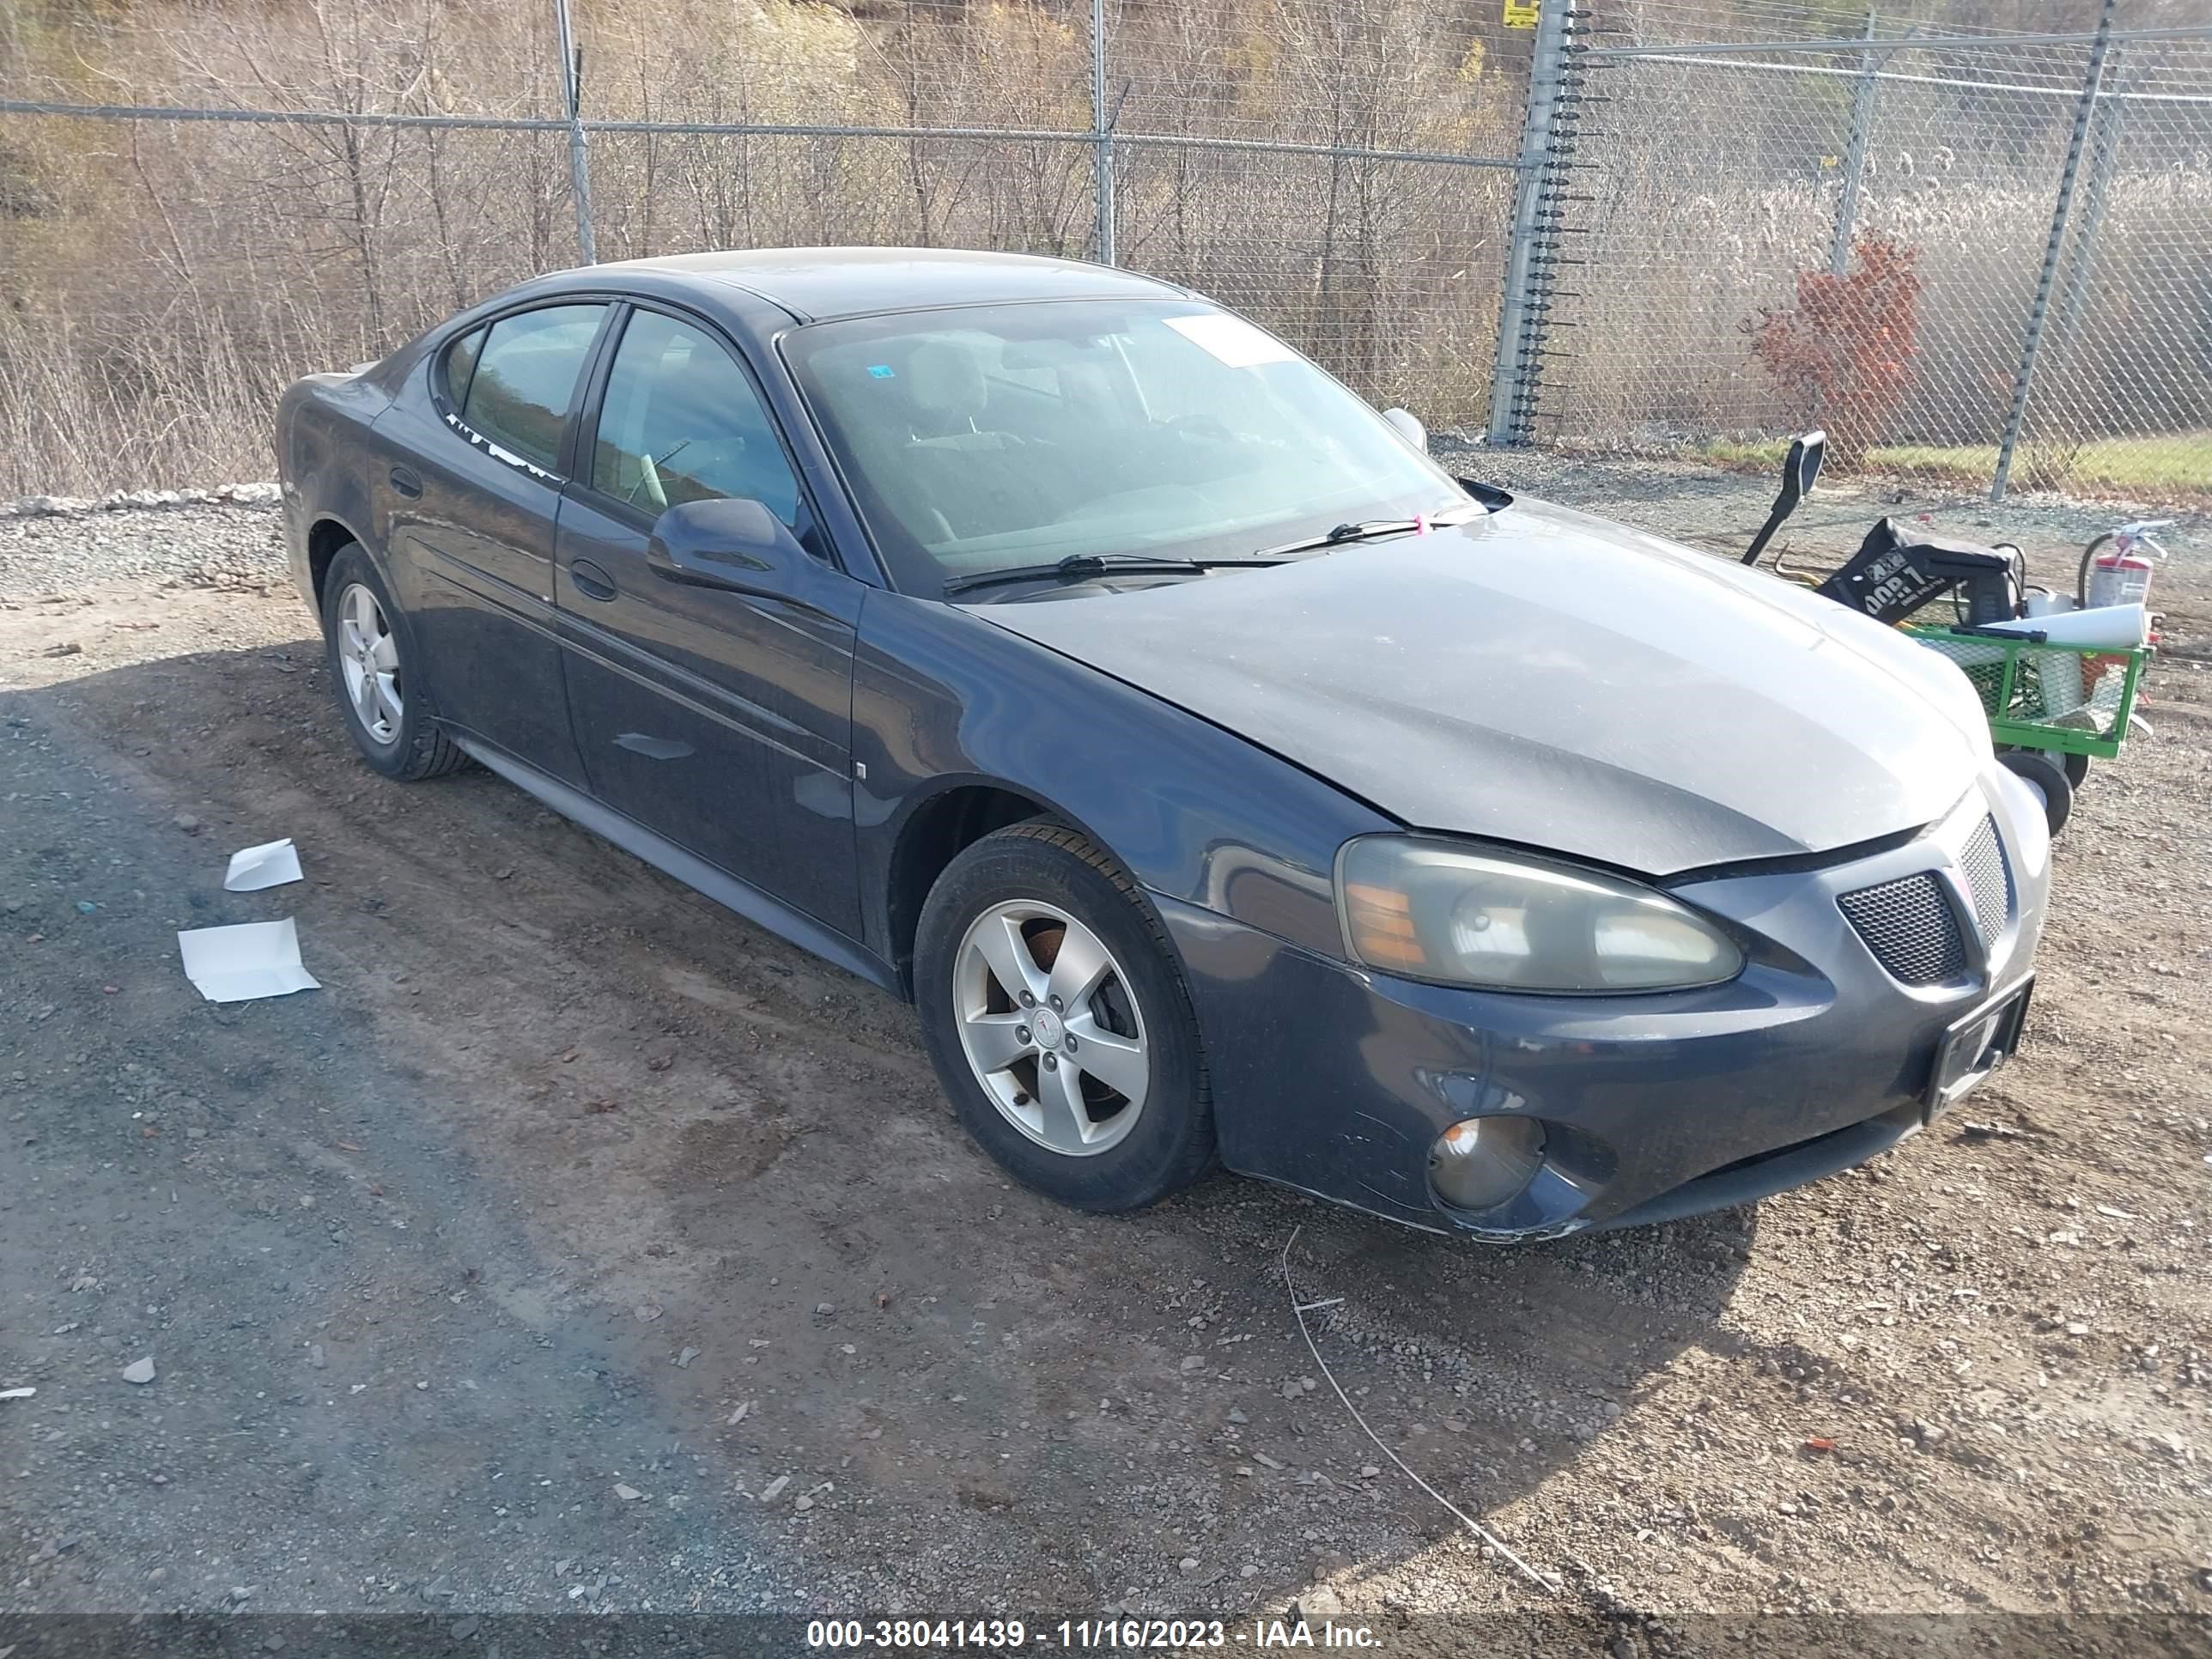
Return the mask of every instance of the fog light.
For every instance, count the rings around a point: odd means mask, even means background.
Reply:
[[[1432,1188],[1439,1198],[1456,1209],[1485,1212],[1507,1202],[1527,1188],[1542,1165],[1546,1137],[1540,1121],[1519,1116],[1493,1116],[1465,1120],[1447,1129],[1432,1146],[1429,1163]]]

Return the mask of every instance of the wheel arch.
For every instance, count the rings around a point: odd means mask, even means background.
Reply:
[[[310,580],[316,609],[319,616],[325,597],[327,574],[338,553],[348,544],[360,545],[382,575],[382,567],[365,540],[337,514],[326,511],[319,513],[311,522],[307,532],[307,549]]]
[[[1077,818],[1030,790],[1007,781],[981,776],[949,779],[908,808],[896,833],[885,896],[886,936],[890,962],[902,994],[912,1000],[915,947],[921,915],[928,896],[946,867],[968,847],[1007,825],[1033,819],[1051,819],[1083,835],[1112,858],[1111,847]]]

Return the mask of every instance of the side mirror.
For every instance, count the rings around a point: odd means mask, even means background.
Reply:
[[[667,508],[654,523],[647,550],[647,562],[664,580],[742,592],[783,593],[793,573],[809,557],[791,532],[763,503],[753,498],[717,498],[684,503]]]
[[[1820,472],[1825,453],[1825,432],[1816,428],[1792,440],[1783,463],[1781,487],[1769,516],[1740,562],[1747,566],[1755,564],[1778,529],[1811,489]]]
[[[1402,407],[1395,407],[1383,412],[1383,418],[1413,448],[1425,453],[1427,447],[1427,434],[1423,422]]]

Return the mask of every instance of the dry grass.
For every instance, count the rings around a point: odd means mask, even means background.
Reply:
[[[2024,489],[2060,484],[2107,489],[2144,501],[2201,503],[2212,498],[2212,429],[2172,434],[2106,439],[2057,447],[2026,443],[2015,454],[2011,483]],[[1998,453],[1996,445],[1943,446],[1903,444],[1883,446],[1869,452],[1863,471],[1879,475],[1917,476],[1969,486],[1986,485],[1994,475]],[[1722,439],[1688,447],[1683,453],[1741,471],[1778,471],[1788,445],[1785,439],[1743,441]]]

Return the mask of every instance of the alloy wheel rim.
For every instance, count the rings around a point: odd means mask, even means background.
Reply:
[[[396,641],[378,598],[363,585],[353,584],[340,598],[337,654],[349,702],[363,730],[376,744],[387,744],[396,742],[404,715],[399,658]]]
[[[1013,900],[990,906],[970,924],[957,952],[952,993],[956,1027],[970,1069],[1002,1115],[1030,1140],[1064,1157],[1096,1156],[1121,1144],[1142,1115],[1150,1085],[1149,1045],[1140,1008],[1118,963],[1093,930],[1064,911],[1040,901]]]

